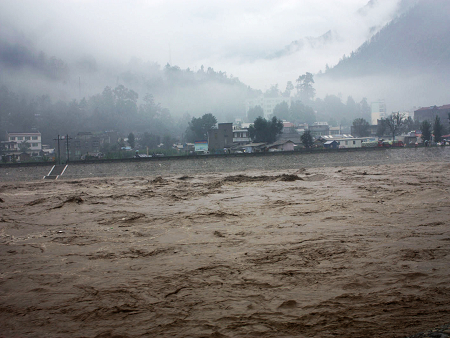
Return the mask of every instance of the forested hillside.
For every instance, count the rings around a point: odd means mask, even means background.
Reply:
[[[0,79],[0,86],[4,86],[9,91],[29,100],[45,95],[55,102],[60,101],[69,102],[75,99],[79,101],[95,95],[100,92],[107,86],[114,88],[121,85],[137,93],[136,103],[144,103],[144,98],[149,95],[153,96],[155,104],[160,104],[170,111],[173,116],[178,118],[187,113],[193,116],[200,116],[206,113],[213,113],[220,120],[230,120],[243,114],[244,101],[247,97],[259,93],[241,82],[238,78],[221,71],[217,71],[210,67],[202,67],[196,70],[185,69],[167,64],[163,67],[153,62],[144,62],[136,58],[131,59],[127,64],[116,62],[109,63],[104,60],[98,61],[93,57],[88,55],[71,60],[64,60],[56,56],[49,56],[43,51],[35,49],[32,42],[19,34],[10,34],[8,41],[0,38],[0,67],[2,71]]]
[[[422,0],[399,17],[388,24],[349,56],[344,56],[336,66],[326,70],[326,74],[332,77],[341,78],[383,74],[390,75],[394,74],[411,75],[419,73],[431,73],[441,74],[450,72],[450,22],[449,18],[450,10],[450,0]]]

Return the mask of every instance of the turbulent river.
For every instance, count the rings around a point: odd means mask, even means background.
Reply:
[[[421,161],[403,151],[371,152],[390,163],[344,162],[346,155],[335,154],[336,160],[309,166],[306,157],[317,155],[256,157],[250,166],[223,170],[177,170],[172,161],[160,161],[161,167],[169,165],[169,170],[133,172],[129,175],[113,175],[89,178],[73,175],[57,181],[36,180],[0,181],[0,337],[299,337],[404,337],[450,321],[450,275],[447,270],[450,253],[450,166],[447,149],[432,149],[433,153],[418,149],[424,156]],[[278,160],[279,167],[254,167],[262,159]],[[201,160],[210,168],[224,158]]]

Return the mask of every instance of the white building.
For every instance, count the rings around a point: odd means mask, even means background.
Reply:
[[[28,143],[27,152],[32,156],[39,156],[39,154],[42,149],[41,132],[18,133],[6,132],[6,142],[9,143],[9,150],[15,152],[19,152],[21,149],[23,143]]]
[[[361,138],[356,138],[351,135],[343,134],[341,135],[332,135],[322,136],[322,138],[328,141],[337,141],[339,145],[339,148],[361,148],[363,139]]]
[[[262,96],[260,96],[260,97],[252,99],[248,99],[245,101],[245,105],[246,113],[248,113],[249,109],[250,109],[260,105],[263,110],[264,114],[264,118],[268,119],[272,116],[274,107],[282,102],[286,102],[289,106],[290,102],[290,98],[288,97],[273,97],[269,98]]]
[[[387,118],[386,105],[384,101],[385,100],[379,100],[379,101],[371,103],[371,124],[373,125],[377,125],[377,121],[381,119]]]
[[[339,148],[361,148],[362,146],[362,139],[356,138],[352,138],[348,139],[337,139],[336,141],[340,142],[339,143]]]
[[[249,136],[249,133],[247,129],[243,129],[239,128],[240,129],[233,129],[233,143],[242,144],[246,144],[251,142],[251,140]]]

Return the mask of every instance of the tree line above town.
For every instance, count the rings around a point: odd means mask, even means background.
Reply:
[[[311,124],[315,122],[328,122],[329,125],[336,126],[350,126],[353,120],[357,118],[363,118],[370,121],[371,110],[367,98],[363,98],[357,103],[352,96],[348,96],[344,104],[340,95],[327,95],[322,99],[316,97],[315,83],[313,74],[307,72],[296,79],[295,84],[291,81],[288,81],[285,90],[279,89],[278,84],[272,85],[267,91],[263,93],[264,97],[270,98],[281,97],[290,98],[290,103],[283,102],[275,106],[273,111],[273,115],[279,118],[296,124],[300,124],[304,123]],[[257,106],[251,108],[247,113],[247,119],[249,123],[259,116],[262,116],[263,112],[261,107]]]
[[[125,136],[129,133],[146,134],[148,140],[152,139],[156,142],[167,136],[180,141],[195,141],[203,133],[200,126],[202,118],[185,113],[180,117],[175,118],[169,109],[156,102],[153,94],[147,93],[141,98],[138,92],[121,85],[114,87],[106,86],[101,92],[80,100],[74,100],[67,102],[60,100],[54,103],[48,95],[32,97],[15,93],[3,85],[0,89],[0,138],[4,137],[6,131],[26,131],[37,130],[41,132],[44,143],[49,144],[57,135],[76,134],[80,132],[97,132],[114,130]],[[318,120],[327,121],[332,125],[350,125],[353,117],[367,117],[370,112],[366,98],[357,104],[350,96],[344,105],[338,96],[328,95],[323,99],[315,98],[313,74],[307,73],[298,78],[294,87],[290,82],[284,92],[279,91],[276,84],[267,91],[259,94],[254,91],[247,91],[247,95],[284,96],[288,95],[293,98],[291,104],[283,103],[276,106],[273,113],[277,118],[297,123],[313,123]],[[240,108],[229,119],[221,120],[225,122],[233,122],[236,117],[248,122],[254,122],[258,117],[263,115],[260,107],[254,107],[248,112],[242,111],[243,101],[239,101]],[[187,80],[192,76],[176,67],[166,66],[166,72],[173,73],[170,77]],[[214,117],[217,123],[218,118],[214,110],[196,111],[201,116],[208,114]],[[225,79],[224,75],[207,69],[207,75]],[[188,128],[190,124],[195,128]],[[296,89],[297,93],[291,93]]]
[[[73,136],[80,132],[86,132],[117,131],[121,134],[126,135],[130,132],[143,133],[162,137],[182,134],[190,118],[188,115],[181,119],[174,120],[169,110],[154,102],[153,96],[147,93],[142,101],[138,103],[138,93],[120,85],[114,88],[107,87],[100,93],[79,101],[73,100],[68,103],[62,101],[54,102],[46,95],[30,99],[23,98],[4,87],[0,88],[0,135],[2,139],[7,131],[13,131],[28,132],[32,130],[41,131],[43,143],[52,144],[52,140],[58,135],[64,135],[69,134]]]

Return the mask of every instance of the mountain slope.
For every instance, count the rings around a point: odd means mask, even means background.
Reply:
[[[334,67],[327,70],[326,74],[332,77],[339,78],[386,74],[394,74],[411,75],[419,72],[446,73],[450,72],[450,21],[448,15],[450,11],[450,0],[436,0],[432,1],[422,0],[408,11],[387,25],[349,57],[345,57]]]

